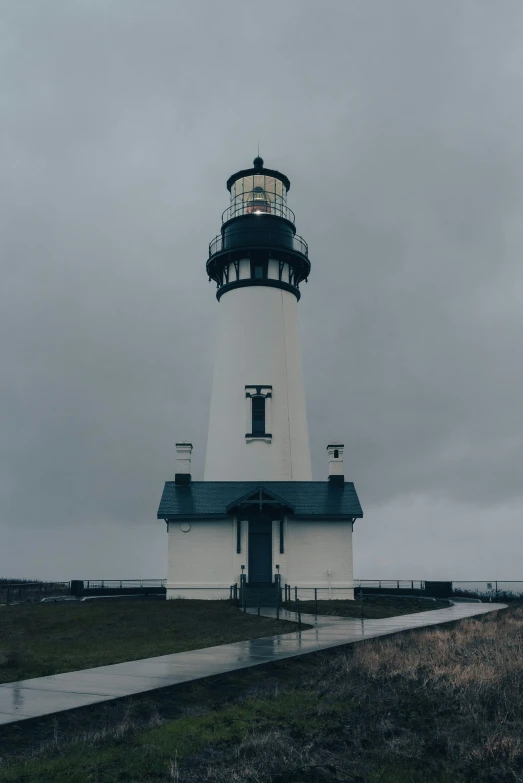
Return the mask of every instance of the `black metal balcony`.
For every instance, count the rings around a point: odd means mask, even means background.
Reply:
[[[238,227],[228,231],[225,235],[219,234],[209,243],[209,258],[219,253],[241,247],[252,248],[262,248],[288,250],[299,253],[308,258],[308,245],[301,236],[290,233],[285,233],[280,230],[255,232],[250,229]]]

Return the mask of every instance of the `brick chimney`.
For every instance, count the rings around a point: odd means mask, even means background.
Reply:
[[[344,448],[344,443],[332,441],[327,447],[329,458],[329,474],[328,479],[330,484],[334,485],[343,486],[344,482],[343,452]]]
[[[188,485],[191,481],[191,463],[192,443],[183,441],[185,442],[176,442],[176,462],[175,483],[179,485]]]

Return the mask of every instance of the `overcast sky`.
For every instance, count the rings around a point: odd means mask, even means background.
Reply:
[[[164,481],[174,477],[176,439],[193,440],[193,477],[202,479],[218,301],[204,271],[209,241],[219,232],[228,175],[250,165],[259,144],[267,166],[286,172],[292,183],[289,201],[309,249],[313,272],[299,302],[314,479],[326,479],[328,440],[346,442],[346,477],[355,482],[366,516],[355,528],[355,573],[359,578],[523,578],[523,261],[523,6],[521,2],[317,1],[35,0],[0,0],[0,327],[1,355],[0,576],[58,579],[160,577],[166,574],[166,524],[155,517]]]

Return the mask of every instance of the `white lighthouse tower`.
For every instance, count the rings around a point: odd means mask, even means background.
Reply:
[[[306,592],[315,589],[329,596],[353,598],[352,532],[355,520],[364,515],[353,483],[345,480],[342,443],[329,441],[329,471],[322,481],[312,481],[299,330],[298,307],[301,283],[307,280],[311,268],[306,242],[296,234],[294,213],[286,206],[290,182],[284,174],[264,167],[263,159],[256,157],[252,167],[229,177],[230,205],[223,214],[220,234],[210,243],[207,274],[217,284],[218,314],[215,361],[204,479],[194,480],[191,469],[192,443],[178,441],[174,480],[166,481],[156,517],[168,523],[168,561],[167,598],[238,598],[246,605],[251,601],[277,606],[289,584]]]
[[[240,171],[229,177],[230,205],[223,214],[221,232],[210,244],[207,268],[209,279],[216,281],[219,306],[214,373],[204,477],[204,481],[308,481],[312,479],[302,365],[298,307],[300,283],[308,277],[310,270],[307,244],[296,232],[294,214],[286,204],[290,181],[284,174],[264,167],[263,159],[256,157],[252,168]]]

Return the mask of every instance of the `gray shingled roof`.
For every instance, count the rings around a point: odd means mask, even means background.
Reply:
[[[296,517],[319,518],[328,519],[362,517],[363,513],[353,482],[347,482],[341,486],[334,486],[327,481],[317,482],[284,481],[280,482],[211,482],[193,482],[188,485],[178,485],[173,482],[166,482],[157,515],[159,519],[178,517],[203,517],[224,518],[228,516],[227,507],[260,488],[286,502]]]

